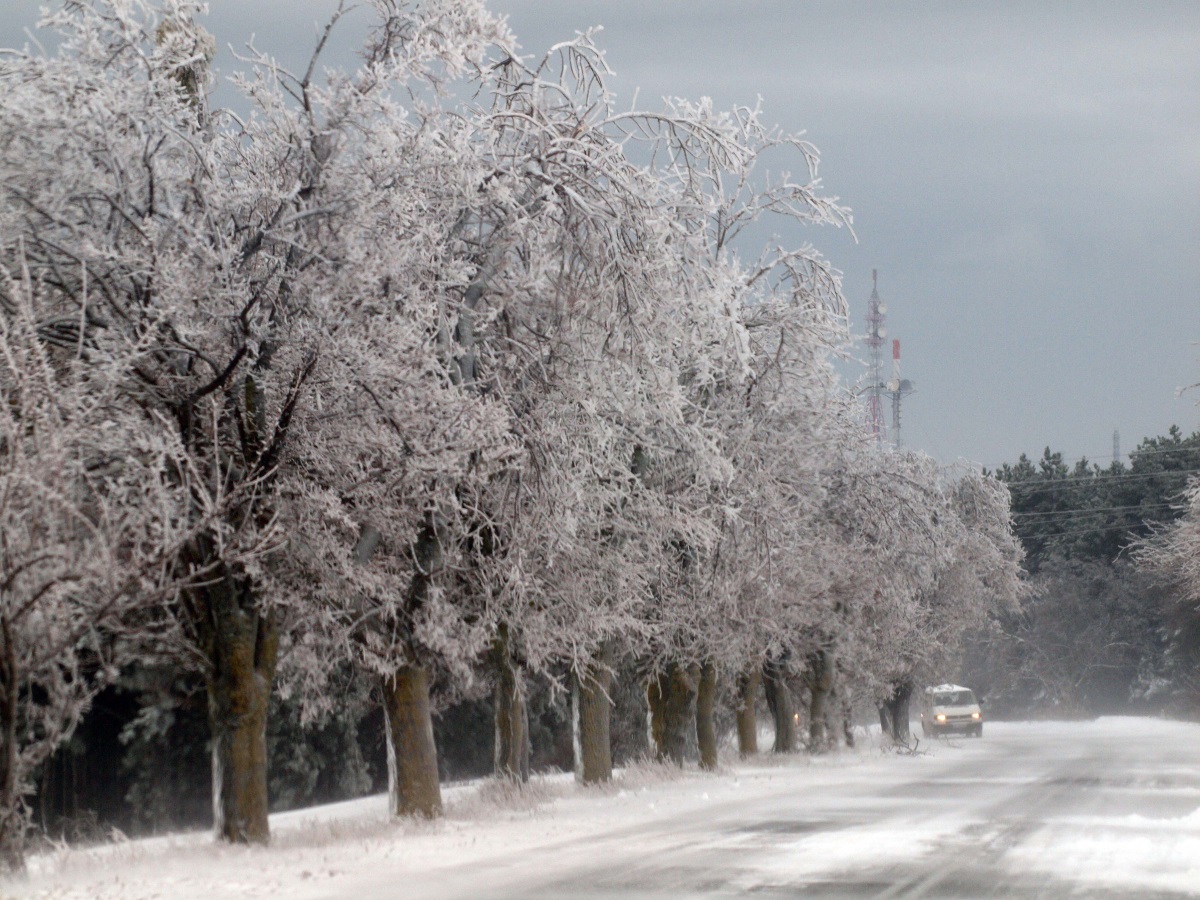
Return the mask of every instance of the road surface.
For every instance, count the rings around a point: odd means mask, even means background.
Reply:
[[[700,807],[680,797],[678,810],[641,822],[634,817],[604,830],[465,862],[420,879],[416,894],[526,898],[735,896],[772,897],[1174,897],[1200,894],[1200,729],[1152,720],[1110,719],[1091,723],[989,724],[983,738],[922,742],[915,756],[820,760],[808,767],[740,771],[732,784],[712,787]]]

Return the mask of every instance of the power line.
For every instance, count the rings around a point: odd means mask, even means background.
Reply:
[[[1048,476],[1044,473],[1038,473],[1036,477],[1005,482],[1011,486],[1048,483],[1052,484],[1085,481],[1092,482],[1147,478],[1183,474],[1200,474],[1200,469],[1190,468],[1166,468],[1148,472],[1127,471],[1115,473],[1110,473],[1104,470],[1083,473],[1058,476]],[[995,475],[999,480],[1003,480],[999,475]]]
[[[1093,534],[1101,534],[1113,531],[1124,531],[1132,535],[1136,526],[1132,526],[1127,523],[1102,526],[1088,527],[1028,536],[1029,540],[1033,541]]]
[[[1091,508],[1087,507],[1052,510],[1015,511],[1011,514],[1015,517],[1020,516],[1023,521],[1033,517],[1065,516],[1083,514],[1093,514],[1132,511],[1144,511],[1176,508],[1176,504],[1171,503],[1145,504]]]
[[[1115,531],[1123,531],[1127,534],[1133,536],[1133,531],[1125,526],[1107,526],[1094,528],[1072,530],[1044,535],[1036,535],[1032,539],[1041,540],[1058,539],[1088,535],[1101,535]]]
[[[1154,456],[1192,452],[1193,453],[1200,453],[1200,444],[1182,444],[1178,446],[1155,449],[1134,449],[1126,454],[1131,460]]]
[[[1024,491],[1035,492],[1046,490],[1053,490],[1060,486],[1080,483],[1107,484],[1152,478],[1168,478],[1178,476],[1189,476],[1200,475],[1200,469],[1178,469],[1176,470],[1162,470],[1151,473],[1127,473],[1108,475],[1103,473],[1047,479],[1032,479],[1009,482],[1004,482],[1011,491],[1019,489]]]

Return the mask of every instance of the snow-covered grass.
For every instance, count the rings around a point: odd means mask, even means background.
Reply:
[[[694,853],[672,871],[733,854],[741,863],[721,889],[726,892],[779,889],[855,877],[865,871],[902,872],[928,858],[953,859],[965,870],[981,864],[1130,893],[1165,891],[1200,894],[1200,726],[1156,720],[1106,719],[1087,723],[989,723],[983,740],[921,741],[917,755],[883,750],[877,728],[865,734],[858,749],[814,757],[761,755],[744,761],[725,753],[717,774],[644,763],[619,771],[610,786],[582,787],[567,773],[539,777],[521,789],[491,779],[445,787],[446,816],[438,821],[391,821],[382,796],[274,815],[269,847],[235,847],[216,844],[207,832],[46,851],[30,858],[28,877],[0,883],[0,896],[59,900],[268,897],[306,898],[420,896],[521,896],[525,883],[570,883],[581,871],[639,878],[664,847]]]
[[[434,863],[441,852],[449,863],[464,842],[475,847],[490,840],[498,851],[510,840],[518,846],[527,841],[513,823],[560,823],[563,833],[587,830],[588,816],[601,828],[638,810],[652,813],[659,807],[658,794],[666,810],[673,810],[678,799],[671,794],[695,785],[737,787],[743,774],[847,765],[869,753],[880,754],[878,732],[867,748],[818,757],[761,753],[748,764],[725,752],[717,774],[642,760],[618,770],[610,784],[584,787],[569,772],[535,776],[523,787],[492,778],[443,787],[445,817],[435,821],[389,818],[385,794],[271,815],[272,842],[267,848],[216,844],[208,830],[85,846],[62,846],[30,856],[27,877],[0,883],[0,896],[49,898],[232,897],[273,896],[290,875],[303,883],[334,879],[351,867],[419,855],[426,864]]]

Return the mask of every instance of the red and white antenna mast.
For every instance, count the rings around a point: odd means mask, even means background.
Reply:
[[[898,449],[902,446],[900,433],[901,415],[901,398],[915,390],[912,381],[900,378],[900,343],[899,339],[893,339],[893,369],[892,378],[887,385],[887,392],[891,395],[892,405],[892,439],[894,446]]]
[[[885,387],[882,377],[882,356],[881,351],[886,333],[883,324],[886,312],[886,305],[881,302],[877,289],[877,270],[873,269],[872,274],[873,287],[868,306],[866,343],[870,349],[869,362],[870,370],[868,383],[865,389],[866,397],[866,420],[867,430],[881,447],[885,436],[885,427],[883,411],[883,395]]]

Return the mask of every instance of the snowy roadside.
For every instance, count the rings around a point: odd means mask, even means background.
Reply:
[[[585,838],[628,822],[646,823],[737,797],[747,784],[764,784],[797,780],[813,783],[846,778],[846,768],[875,768],[896,758],[880,751],[877,727],[860,748],[818,757],[761,755],[746,762],[729,753],[716,774],[649,763],[617,771],[610,786],[584,788],[568,772],[535,776],[523,790],[489,779],[443,786],[446,817],[434,822],[389,819],[385,794],[271,815],[272,842],[267,848],[218,845],[207,830],[80,847],[67,847],[29,856],[27,878],[0,883],[0,897],[66,900],[133,900],[137,898],[338,897],[337,883],[348,873],[381,867],[395,870],[399,879],[410,865],[429,870],[462,865],[470,859],[516,853],[554,841]]]
[[[1151,719],[1110,718],[1091,722],[989,723],[986,738],[924,742],[915,756],[880,751],[877,729],[855,749],[818,757],[761,755],[743,762],[730,755],[716,774],[646,764],[623,770],[604,788],[582,788],[567,774],[536,777],[523,791],[489,780],[445,787],[446,817],[436,822],[389,821],[382,795],[272,816],[272,844],[266,848],[217,845],[208,832],[175,835],[34,855],[27,880],[0,882],[0,896],[30,900],[142,900],[146,898],[314,898],[562,896],[562,885],[598,884],[596,896],[625,896],[624,884],[646,896],[679,896],[678,879],[736,859],[739,870],[723,869],[723,888],[692,891],[701,895],[794,890],[808,884],[862,884],[867,896],[878,894],[879,879],[912,885],[945,876],[1002,879],[991,884],[1046,883],[1132,896],[1163,892],[1200,897],[1200,725]]]

